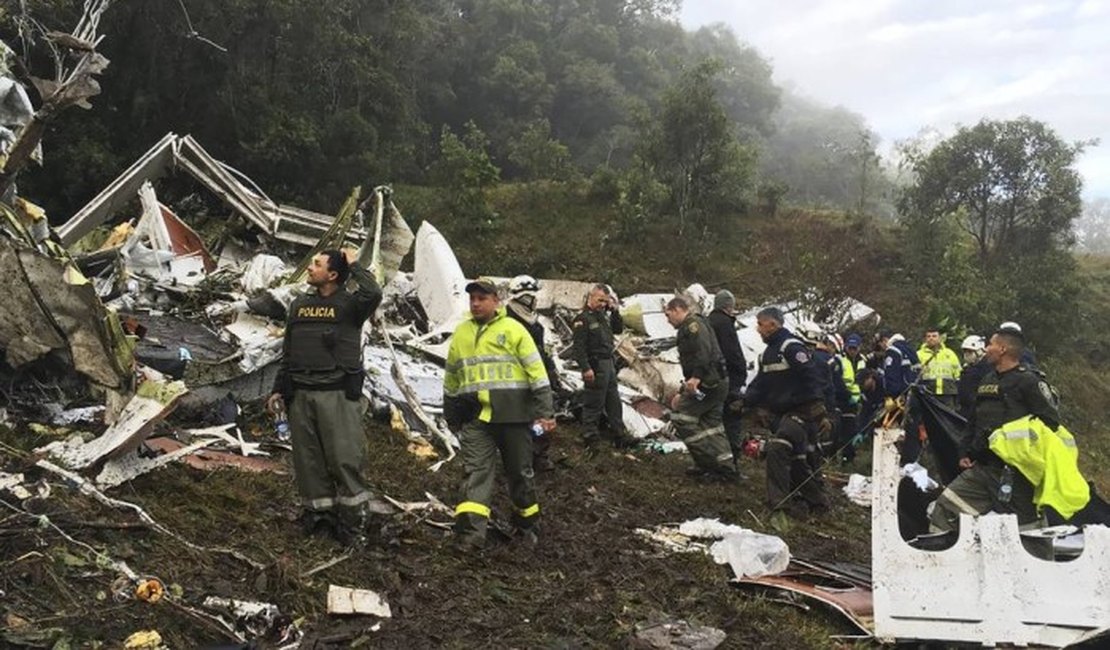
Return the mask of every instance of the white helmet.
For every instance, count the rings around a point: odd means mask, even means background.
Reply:
[[[970,335],[964,339],[961,345],[961,349],[978,353],[985,350],[985,342],[983,337],[978,335]]]
[[[1022,327],[1017,323],[1012,321],[1008,321],[1001,324],[998,329],[1001,330],[1012,330],[1022,334]]]
[[[519,275],[512,278],[509,284],[509,294],[510,298],[524,294],[533,294],[539,290],[539,284],[537,280],[531,276],[527,275]]]

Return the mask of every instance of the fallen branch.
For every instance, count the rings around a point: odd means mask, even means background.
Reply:
[[[233,549],[201,546],[189,541],[158,523],[138,505],[109,497],[100,491],[88,481],[79,475],[45,460],[39,460],[35,465],[60,477],[77,488],[80,492],[109,507],[117,509],[129,510],[133,512],[153,529],[174,539],[193,550],[228,555],[258,570],[264,569],[265,565]]]
[[[51,528],[70,543],[86,550],[95,558],[97,562],[127,576],[132,581],[140,579],[138,575],[134,573],[126,563],[116,560],[86,543],[74,538],[56,525],[46,515],[35,515],[15,505],[9,503],[5,500],[0,499],[0,504],[14,511]]]

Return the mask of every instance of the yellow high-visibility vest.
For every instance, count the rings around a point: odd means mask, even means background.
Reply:
[[[484,422],[529,422],[540,415],[533,407],[532,392],[550,385],[542,359],[530,334],[519,322],[507,316],[502,307],[489,322],[481,324],[471,318],[464,321],[457,327],[452,337],[445,368],[444,391],[446,397],[474,394],[482,408],[477,418]]]
[[[1061,425],[1054,432],[1037,417],[1027,416],[1007,423],[992,432],[989,438],[990,449],[1004,462],[1014,467],[1026,477],[1034,487],[1034,503],[1037,507],[1050,506],[1066,520],[1085,507],[1090,499],[1090,487],[1078,469],[1078,451],[1076,441],[1070,432]]]
[[[957,393],[957,381],[961,373],[961,361],[954,351],[943,345],[935,352],[923,344],[917,352],[921,366],[920,379],[922,384],[936,395],[953,395]]]

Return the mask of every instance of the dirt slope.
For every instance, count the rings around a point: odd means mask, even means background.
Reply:
[[[729,586],[727,570],[701,555],[665,555],[633,533],[635,528],[705,516],[769,532],[762,504],[762,466],[748,462],[749,480],[740,487],[696,482],[683,474],[689,459],[681,455],[586,453],[570,426],[558,434],[559,469],[539,477],[543,524],[542,545],[533,551],[492,534],[493,545],[476,558],[451,551],[447,533],[410,515],[393,517],[384,535],[352,558],[305,579],[300,574],[340,554],[331,541],[303,538],[295,524],[294,492],[290,477],[224,470],[204,473],[176,464],[114,490],[113,495],[140,504],[158,521],[195,543],[233,548],[265,564],[261,571],[229,557],[193,551],[152,530],[91,528],[87,524],[134,523],[135,517],[103,508],[59,485],[39,508],[73,536],[127,562],[137,573],[157,576],[179,595],[171,600],[196,606],[208,595],[272,602],[301,622],[309,637],[303,647],[452,647],[563,648],[614,647],[627,641],[635,624],[661,612],[726,630],[726,647],[837,647],[829,635],[851,633],[846,623],[819,610],[805,612]],[[98,568],[88,553],[11,511],[0,517],[0,587],[7,623],[29,621],[35,629],[56,628],[77,647],[114,647],[135,630],[158,629],[170,648],[190,648],[228,642],[218,631],[171,603],[115,602],[110,594],[115,572]],[[453,504],[462,470],[456,462],[433,475],[381,424],[368,426],[372,458],[370,474],[387,494],[401,500],[423,500],[425,490]],[[795,554],[867,562],[868,512],[836,495],[834,511],[824,519],[792,527],[783,534]],[[371,632],[375,619],[328,617],[324,608],[328,583],[376,590],[387,596],[395,616]],[[503,487],[494,510],[508,513]],[[5,433],[23,444],[42,443]]]

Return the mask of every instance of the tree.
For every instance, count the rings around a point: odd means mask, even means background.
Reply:
[[[440,144],[441,155],[433,171],[434,178],[450,192],[450,206],[455,214],[474,222],[479,229],[494,227],[497,216],[486,200],[485,191],[499,180],[500,170],[492,162],[487,151],[488,138],[471,120],[466,124],[463,136],[459,137],[447,125],[442,128]]]
[[[529,124],[521,135],[510,142],[509,160],[523,171],[527,179],[532,180],[543,179],[564,180],[573,173],[569,150],[566,146],[552,137],[550,124],[545,117]]]
[[[951,321],[978,331],[989,331],[1003,320],[1017,320],[1042,352],[1064,344],[1075,331],[1069,330],[1077,320],[1077,295],[1076,264],[1067,249],[1072,240],[1072,224],[1079,214],[1081,182],[1073,164],[1085,143],[1065,143],[1045,124],[1025,117],[1009,121],[984,120],[974,127],[965,127],[924,154],[909,154],[909,165],[916,177],[899,202],[906,231],[908,279],[919,287],[932,313],[948,316]]]
[[[955,135],[942,142],[927,154],[910,162],[917,181],[904,193],[900,206],[904,219],[933,224],[949,215],[955,215],[961,229],[975,241],[980,262],[987,265],[1001,257],[1040,252],[1070,241],[1072,224],[1081,212],[1081,178],[1073,165],[1087,143],[1066,143],[1046,124],[1027,117],[1006,121],[983,120],[973,127],[961,127]]]
[[[721,65],[715,61],[706,61],[690,70],[665,93],[661,115],[647,138],[645,159],[650,163],[657,177],[669,189],[670,207],[676,216],[678,233],[684,235],[688,226],[693,226],[703,238],[724,222],[718,218],[722,212],[736,211],[742,208],[752,187],[755,156],[754,150],[741,144],[736,136],[736,129],[718,100],[714,79]]]

